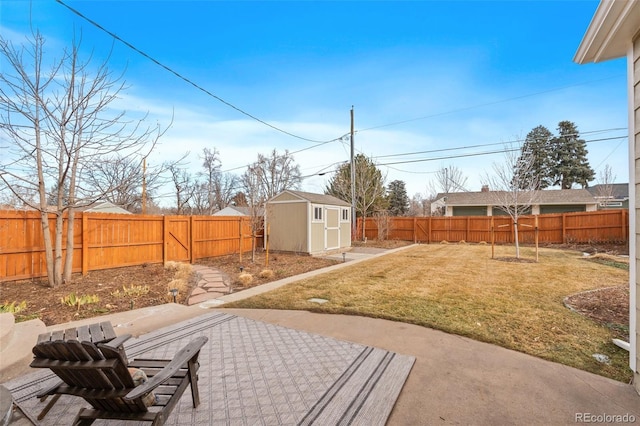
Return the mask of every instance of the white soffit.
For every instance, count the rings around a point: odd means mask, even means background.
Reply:
[[[602,0],[599,5],[579,47],[574,57],[574,62],[581,64],[593,62],[600,62],[626,56],[629,47],[634,37],[640,29],[640,2],[633,0]]]

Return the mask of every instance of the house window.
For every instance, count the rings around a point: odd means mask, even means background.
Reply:
[[[348,222],[349,220],[349,209],[343,208],[341,211],[341,220],[344,222]]]
[[[322,221],[323,219],[323,213],[322,215],[323,210],[322,207],[314,207],[314,221]]]

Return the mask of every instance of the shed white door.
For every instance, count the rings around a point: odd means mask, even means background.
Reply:
[[[334,249],[339,248],[340,240],[340,209],[332,207],[325,207],[325,250]]]

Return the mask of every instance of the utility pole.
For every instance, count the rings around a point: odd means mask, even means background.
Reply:
[[[352,240],[355,239],[357,222],[356,221],[356,213],[355,180],[355,171],[354,148],[354,110],[353,105],[350,112],[351,121],[350,134],[350,153],[351,175],[351,234]]]

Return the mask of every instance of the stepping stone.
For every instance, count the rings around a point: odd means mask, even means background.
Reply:
[[[205,289],[198,287],[197,287],[192,290],[191,295],[192,296],[203,294],[207,293]]]
[[[216,292],[212,292],[210,293],[206,293],[190,297],[187,304],[190,306],[196,304],[198,304],[212,299],[216,299],[224,294]]]
[[[220,283],[209,283],[202,286],[202,287],[207,289],[212,288],[227,288],[227,286],[222,282],[218,282]]]

